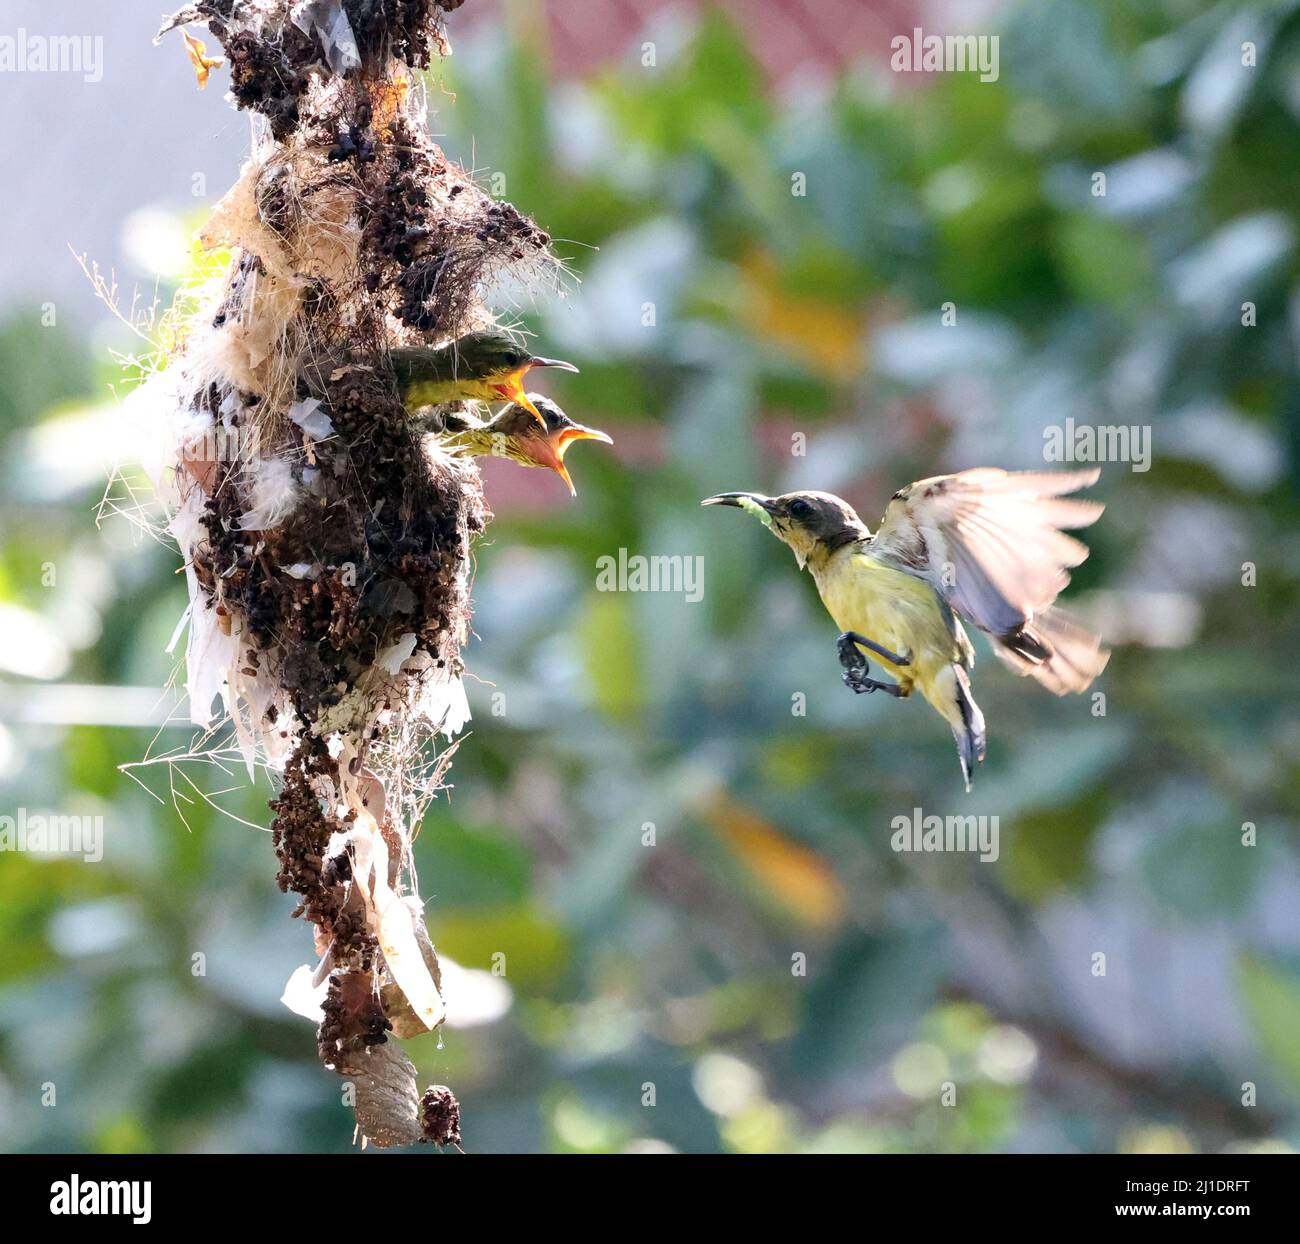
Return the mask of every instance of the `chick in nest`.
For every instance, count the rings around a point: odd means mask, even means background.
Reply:
[[[576,423],[554,402],[538,393],[525,394],[527,405],[515,403],[488,419],[482,421],[464,409],[452,408],[433,413],[425,423],[425,430],[439,434],[442,446],[450,452],[479,456],[503,457],[525,466],[546,468],[558,474],[575,497],[576,490],[564,462],[565,455],[572,444],[580,440],[594,440],[612,444],[612,438],[605,432]]]
[[[555,368],[577,373],[578,368],[569,362],[532,355],[502,334],[485,332],[469,334],[438,348],[419,347],[394,349],[390,356],[402,401],[411,410],[465,400],[490,402],[510,401],[532,413],[540,426],[546,423],[523,389],[524,378],[533,368]]]

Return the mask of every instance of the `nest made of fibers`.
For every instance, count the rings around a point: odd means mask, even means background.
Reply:
[[[449,1089],[426,1091],[437,1111],[421,1110],[413,1066],[388,1038],[428,1032],[444,1019],[438,964],[425,927],[411,857],[411,831],[442,777],[449,754],[429,758],[435,735],[455,736],[467,719],[460,652],[469,624],[470,543],[488,520],[476,466],[420,438],[396,393],[386,354],[397,345],[439,344],[495,323],[489,304],[494,288],[533,289],[556,274],[548,236],[508,203],[492,199],[430,140],[418,70],[447,50],[440,17],[461,0],[209,0],[183,8],[162,29],[203,23],[226,53],[235,104],[253,113],[252,155],[200,234],[205,248],[230,251],[229,267],[173,330],[174,344],[164,364],[128,399],[139,417],[163,432],[163,451],[151,470],[184,562],[189,594],[186,682],[193,723],[211,729],[218,697],[248,766],[263,762],[283,774],[272,827],[281,887],[296,894],[314,930],[318,963],[298,969],[285,1003],[317,1020],[321,1060],[357,1082],[357,1130],[380,1145],[448,1139]]]

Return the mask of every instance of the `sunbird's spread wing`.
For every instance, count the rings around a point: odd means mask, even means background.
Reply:
[[[955,612],[999,641],[994,650],[1019,672],[1031,674],[1056,693],[1086,688],[1109,657],[1095,636],[1049,607],[1069,581],[1069,570],[1087,558],[1088,547],[1062,530],[1089,526],[1102,514],[1102,503],[1063,497],[1096,481],[1099,471],[1013,473],[993,468],[983,468],[917,481],[895,494],[870,544],[870,556],[927,581]]]

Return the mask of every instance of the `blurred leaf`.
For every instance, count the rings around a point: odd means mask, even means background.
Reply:
[[[444,907],[432,907],[428,913],[430,931],[436,947],[464,967],[492,971],[499,961],[493,956],[504,956],[505,977],[512,987],[539,990],[556,979],[563,967],[567,950],[567,939],[564,931],[529,906],[460,910]]]
[[[820,964],[816,955],[810,956],[809,971],[812,978],[806,1004],[806,1020],[793,1041],[789,1059],[797,1075],[819,1080],[832,1079],[850,1067],[866,1068],[907,1040],[935,999],[946,970],[945,938],[939,926],[904,928],[874,937],[858,933],[840,939],[829,964]]]
[[[1242,845],[1238,825],[1179,824],[1158,837],[1143,854],[1142,865],[1148,888],[1155,899],[1189,921],[1211,922],[1242,912],[1249,903],[1259,852]]]
[[[1076,125],[1123,116],[1140,108],[1130,59],[1116,50],[1107,22],[1109,7],[1080,0],[1034,0],[1016,6],[1003,41],[1001,67],[1015,89],[1040,95],[1062,112],[1070,114]]]
[[[1085,792],[1072,800],[1037,808],[1018,815],[1002,837],[1002,861],[1008,891],[1039,903],[1054,892],[1080,887],[1086,875],[1092,838],[1106,810],[1106,803],[1091,792]]]
[[[1153,267],[1145,247],[1137,236],[1105,218],[1091,214],[1077,214],[1066,218],[1060,233],[1061,255],[1067,278],[1080,300],[1104,302],[1119,309],[1132,308],[1141,297],[1150,293],[1154,278]]]
[[[1237,963],[1238,985],[1259,1046],[1282,1075],[1293,1096],[1300,1100],[1300,1042],[1295,1038],[1300,1029],[1300,977],[1256,956],[1243,955]]]
[[[641,704],[643,697],[639,677],[639,661],[633,629],[631,604],[625,592],[592,592],[586,598],[584,615],[578,624],[577,637],[587,665],[587,676],[596,707],[614,717],[628,716]],[[617,553],[607,554],[617,560]]]
[[[749,870],[781,904],[806,923],[821,928],[833,925],[841,918],[845,903],[843,888],[825,862],[813,851],[796,843],[752,810],[724,795],[718,795],[702,811],[703,817],[734,849]]]
[[[742,262],[744,287],[741,292],[740,307],[751,328],[761,340],[784,347],[807,364],[814,375],[845,381],[859,371],[862,357],[862,318],[822,296],[783,289],[775,261],[770,254],[755,251]]]

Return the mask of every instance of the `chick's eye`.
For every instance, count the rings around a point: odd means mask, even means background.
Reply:
[[[791,516],[801,519],[807,518],[812,513],[810,504],[805,500],[801,498],[797,498],[790,503],[789,510]]]

